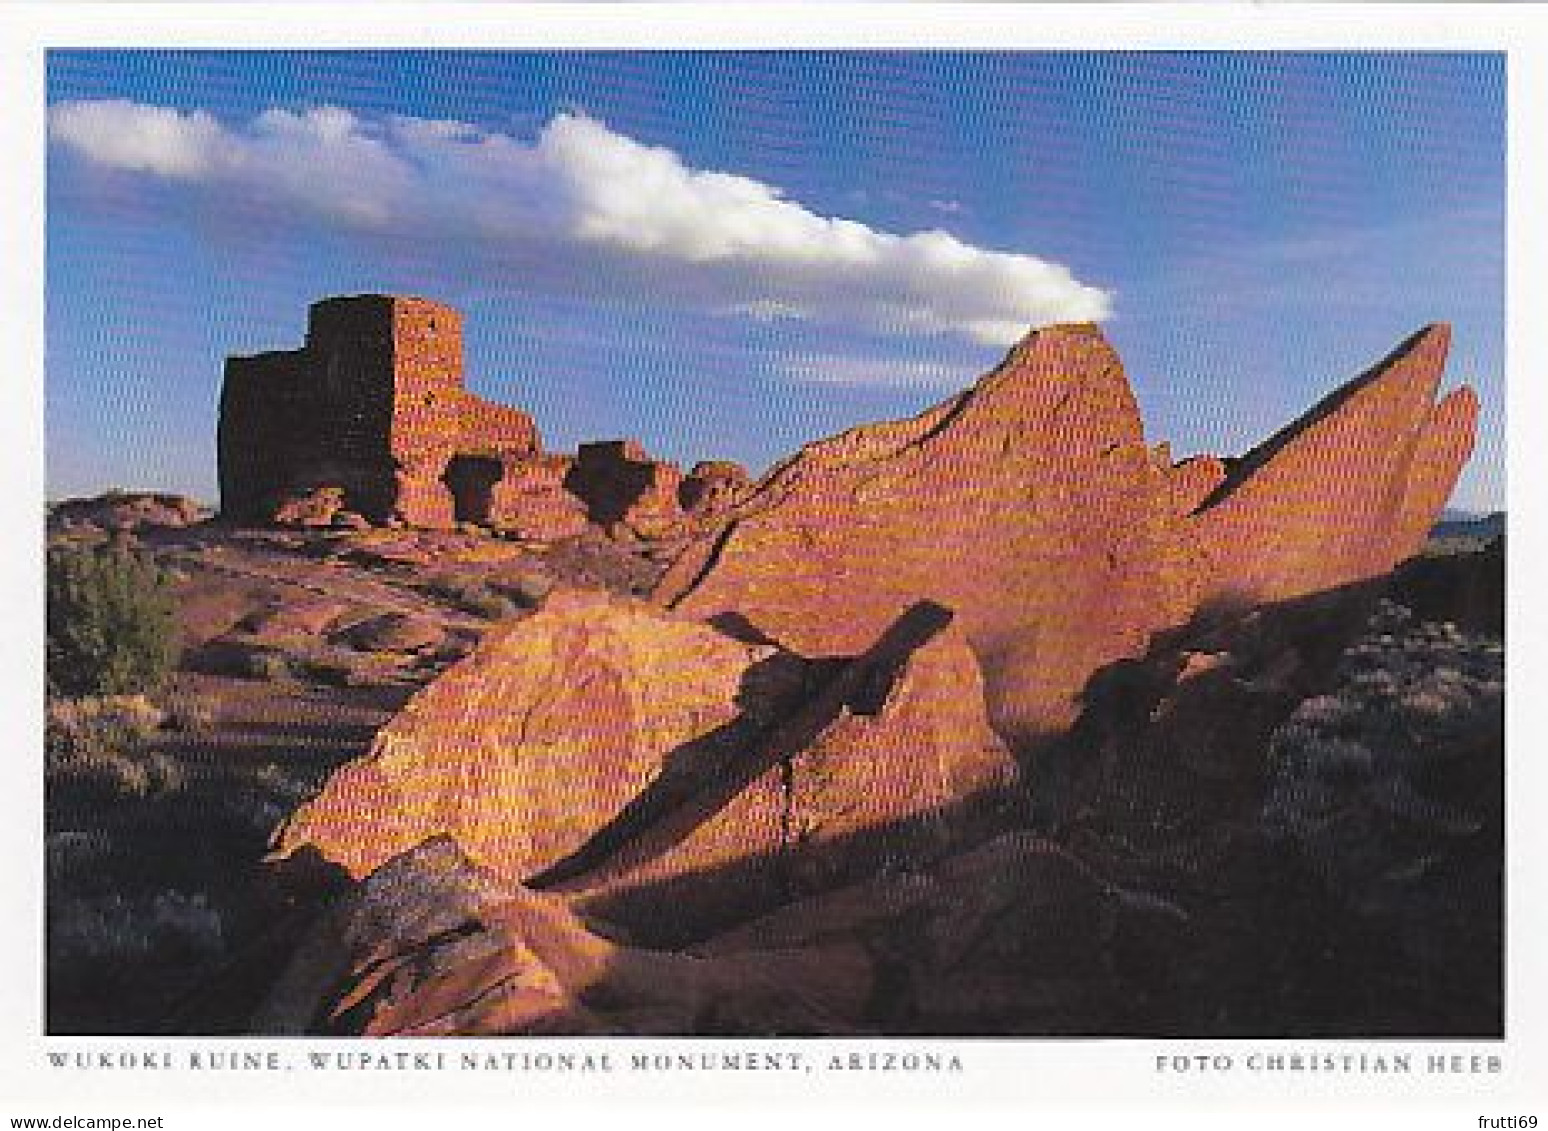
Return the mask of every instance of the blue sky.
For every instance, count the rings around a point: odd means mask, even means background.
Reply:
[[[381,291],[435,296],[464,310],[469,386],[532,411],[550,448],[629,434],[669,459],[738,458],[758,470],[802,443],[870,419],[909,414],[971,382],[1031,323],[1099,318],[1122,354],[1153,440],[1171,440],[1175,453],[1244,451],[1430,320],[1455,325],[1448,384],[1474,384],[1484,404],[1480,444],[1453,504],[1483,510],[1503,506],[1504,58],[1491,54],[1075,53],[312,53],[52,52],[48,61],[47,460],[51,497],[121,486],[183,490],[213,501],[215,412],[223,356],[300,344],[307,303],[329,294]]]

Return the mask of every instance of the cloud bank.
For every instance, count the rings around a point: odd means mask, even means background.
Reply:
[[[218,206],[224,200],[287,215],[305,215],[367,233],[475,242],[486,252],[540,264],[551,274],[566,256],[584,261],[589,286],[605,280],[659,297],[766,319],[797,319],[895,333],[947,333],[994,345],[1012,344],[1032,325],[1105,319],[1110,313],[1110,295],[1076,280],[1067,267],[1032,256],[980,248],[939,230],[899,234],[811,211],[766,183],[731,173],[691,168],[671,149],[647,146],[581,114],[557,114],[531,142],[459,122],[399,117],[369,120],[339,107],[272,108],[237,126],[227,125],[203,110],[188,112],[120,100],[62,102],[49,109],[50,140],[94,166],[186,186]]]

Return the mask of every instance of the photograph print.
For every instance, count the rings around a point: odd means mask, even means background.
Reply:
[[[1438,51],[203,51],[55,49],[46,56],[46,1031],[53,1035],[1335,1038],[1503,1036],[1505,55]]]

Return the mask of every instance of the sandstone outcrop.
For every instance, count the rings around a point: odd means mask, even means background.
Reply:
[[[331,526],[338,515],[346,509],[346,493],[341,486],[319,486],[308,488],[282,490],[274,498],[272,521],[279,526],[318,527]]]
[[[50,506],[48,518],[50,527],[62,530],[90,528],[108,532],[130,532],[146,528],[182,528],[202,521],[208,517],[206,510],[193,499],[169,493],[115,491],[94,497],[65,500]]]
[[[1448,340],[1446,328],[1431,327],[1240,461],[1196,457],[1172,466],[1168,450],[1147,450],[1135,402],[1117,358],[1095,327],[1060,326],[1033,332],[976,386],[912,420],[866,426],[807,447],[768,475],[717,530],[690,546],[663,578],[655,599],[684,613],[706,617],[735,614],[787,648],[815,656],[847,653],[917,599],[934,600],[956,612],[985,672],[992,721],[1016,744],[1060,732],[1075,718],[1074,695],[1105,664],[1142,652],[1154,632],[1180,624],[1213,598],[1276,601],[1381,575],[1414,551],[1451,489],[1471,446],[1477,400],[1464,388],[1433,405]]]
[[[565,481],[574,465],[574,459],[567,456],[546,454],[528,458],[503,467],[500,478],[491,485],[488,511],[480,519],[493,528],[529,541],[548,542],[579,536],[588,528],[586,505],[565,487]]]
[[[475,863],[505,877],[572,892],[582,906],[607,906],[645,935],[734,920],[803,890],[819,890],[870,868],[904,841],[937,849],[945,826],[931,815],[1007,785],[1014,769],[1010,755],[986,723],[975,661],[943,610],[924,606],[904,616],[859,657],[816,664],[770,646],[739,641],[707,625],[665,615],[642,603],[559,593],[534,617],[489,639],[422,692],[379,734],[369,755],[337,771],[319,796],[296,811],[278,837],[277,856],[311,848],[358,878],[434,835],[449,835]],[[664,916],[656,899],[631,910],[627,891],[734,865],[745,867],[721,883],[700,883]],[[869,857],[831,849],[854,833],[886,827]]]
[[[751,484],[746,468],[734,461],[712,460],[698,462],[683,479],[679,489],[679,502],[684,512],[695,520],[701,521],[719,518],[735,507],[748,492]]]
[[[552,1034],[827,1035],[890,1032],[1072,1032],[1111,1020],[1123,996],[1122,983],[1101,957],[1115,935],[1138,927],[1116,894],[1067,854],[1037,837],[1002,837],[927,869],[907,870],[796,905],[684,952],[620,944],[578,918],[558,897],[537,893],[477,867],[442,837],[394,858],[341,899],[317,922],[254,1017],[255,1030],[274,1035],[316,1033],[411,1036]]]
[[[1478,408],[1476,394],[1463,387],[1434,403],[1451,335],[1445,326],[1431,326],[1414,335],[1377,366],[1343,387],[1238,461],[1193,515],[1192,526],[1211,564],[1212,590],[1267,601],[1291,598],[1382,575],[1419,550],[1447,500],[1472,447]]]
[[[916,600],[931,599],[955,611],[985,671],[991,715],[1002,734],[1018,737],[1058,731],[1071,721],[1073,696],[1097,667],[1142,647],[1153,630],[1185,617],[1205,591],[1204,564],[1174,507],[1169,482],[1146,448],[1138,411],[1116,355],[1093,326],[1052,328],[1032,334],[977,386],[912,420],[867,426],[807,447],[764,480],[717,535],[691,550],[667,573],[657,598],[691,615],[740,614],[772,639],[807,655],[851,653]]]

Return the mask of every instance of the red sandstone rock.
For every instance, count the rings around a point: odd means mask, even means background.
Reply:
[[[1203,592],[1206,575],[1173,504],[1168,477],[1151,461],[1134,401],[1116,356],[1094,327],[1057,327],[1032,334],[977,386],[913,420],[868,426],[807,447],[765,479],[718,536],[700,543],[669,570],[657,598],[693,615],[736,612],[783,645],[812,656],[853,653],[917,599],[930,599],[955,610],[984,670],[992,718],[1003,735],[1023,739],[1063,728],[1074,715],[1073,697],[1096,667],[1143,648],[1151,631],[1186,617]]]
[[[747,493],[751,486],[746,469],[740,464],[730,461],[717,460],[697,462],[679,486],[679,503],[686,514],[698,521],[715,519],[729,512]]]
[[[352,608],[348,602],[327,597],[311,597],[276,603],[249,614],[235,625],[233,631],[249,641],[268,644],[292,643],[300,638],[320,638]]]
[[[1432,409],[1448,338],[1445,328],[1431,328],[1229,468],[1211,456],[1171,465],[1169,453],[1146,451],[1134,402],[1115,356],[1094,328],[1056,327],[1032,334],[977,386],[913,420],[864,427],[808,447],[769,475],[715,533],[692,544],[665,575],[656,599],[702,617],[735,613],[787,647],[813,656],[847,652],[913,600],[933,599],[957,612],[985,672],[991,715],[1000,732],[1018,743],[1060,731],[1074,719],[1074,697],[1093,673],[1114,660],[1139,654],[1155,631],[1180,624],[1209,597],[1281,600],[1382,575],[1417,549],[1453,485],[1471,445],[1477,401],[1464,390]]]
[[[1189,521],[1211,563],[1216,589],[1260,601],[1292,598],[1382,575],[1418,549],[1448,496],[1472,445],[1477,403],[1470,391],[1457,391],[1437,408],[1434,401],[1449,343],[1449,327],[1434,325],[1413,336],[1377,366],[1339,390],[1236,463],[1225,480]]]
[[[336,771],[319,796],[296,811],[278,837],[279,856],[310,848],[359,877],[432,836],[447,834],[477,864],[501,875],[585,894],[588,906],[606,906],[646,931],[726,920],[769,905],[791,889],[820,888],[878,863],[845,858],[845,837],[918,816],[916,826],[877,839],[873,852],[895,851],[899,838],[936,843],[944,826],[928,815],[1007,782],[1014,762],[985,721],[975,662],[940,610],[905,617],[866,655],[842,665],[812,665],[768,646],[741,643],[705,625],[662,614],[642,604],[565,593],[520,626],[495,635],[414,698],[378,736],[370,754]],[[630,911],[626,891],[752,860],[764,865],[673,902],[665,925],[658,910]]]
[[[573,854],[529,880],[536,886],[573,892],[577,908],[627,926],[634,938],[657,945],[677,944],[801,895],[857,880],[896,859],[930,859],[992,817],[1014,775],[1014,761],[986,722],[978,665],[944,609],[922,604],[904,614],[861,656],[833,665],[801,664],[786,654],[772,655],[744,673],[739,701],[744,713],[703,741],[676,750],[644,791]]]
[[[316,923],[253,1018],[253,1029],[271,1036],[312,1032],[382,1036],[566,1034],[840,1033],[854,1031],[873,986],[870,960],[858,946],[843,943],[706,958],[622,946],[587,928],[559,897],[541,895],[477,868],[443,837],[426,843],[390,861],[342,899]]]
[[[1462,387],[1447,394],[1431,411],[1415,443],[1409,475],[1394,531],[1393,561],[1399,562],[1418,553],[1434,527],[1472,451],[1476,436],[1479,401],[1472,388]]]
[[[345,491],[339,486],[321,486],[307,489],[292,489],[281,492],[273,511],[273,523],[284,526],[315,527],[329,526],[340,512],[345,509]]]

